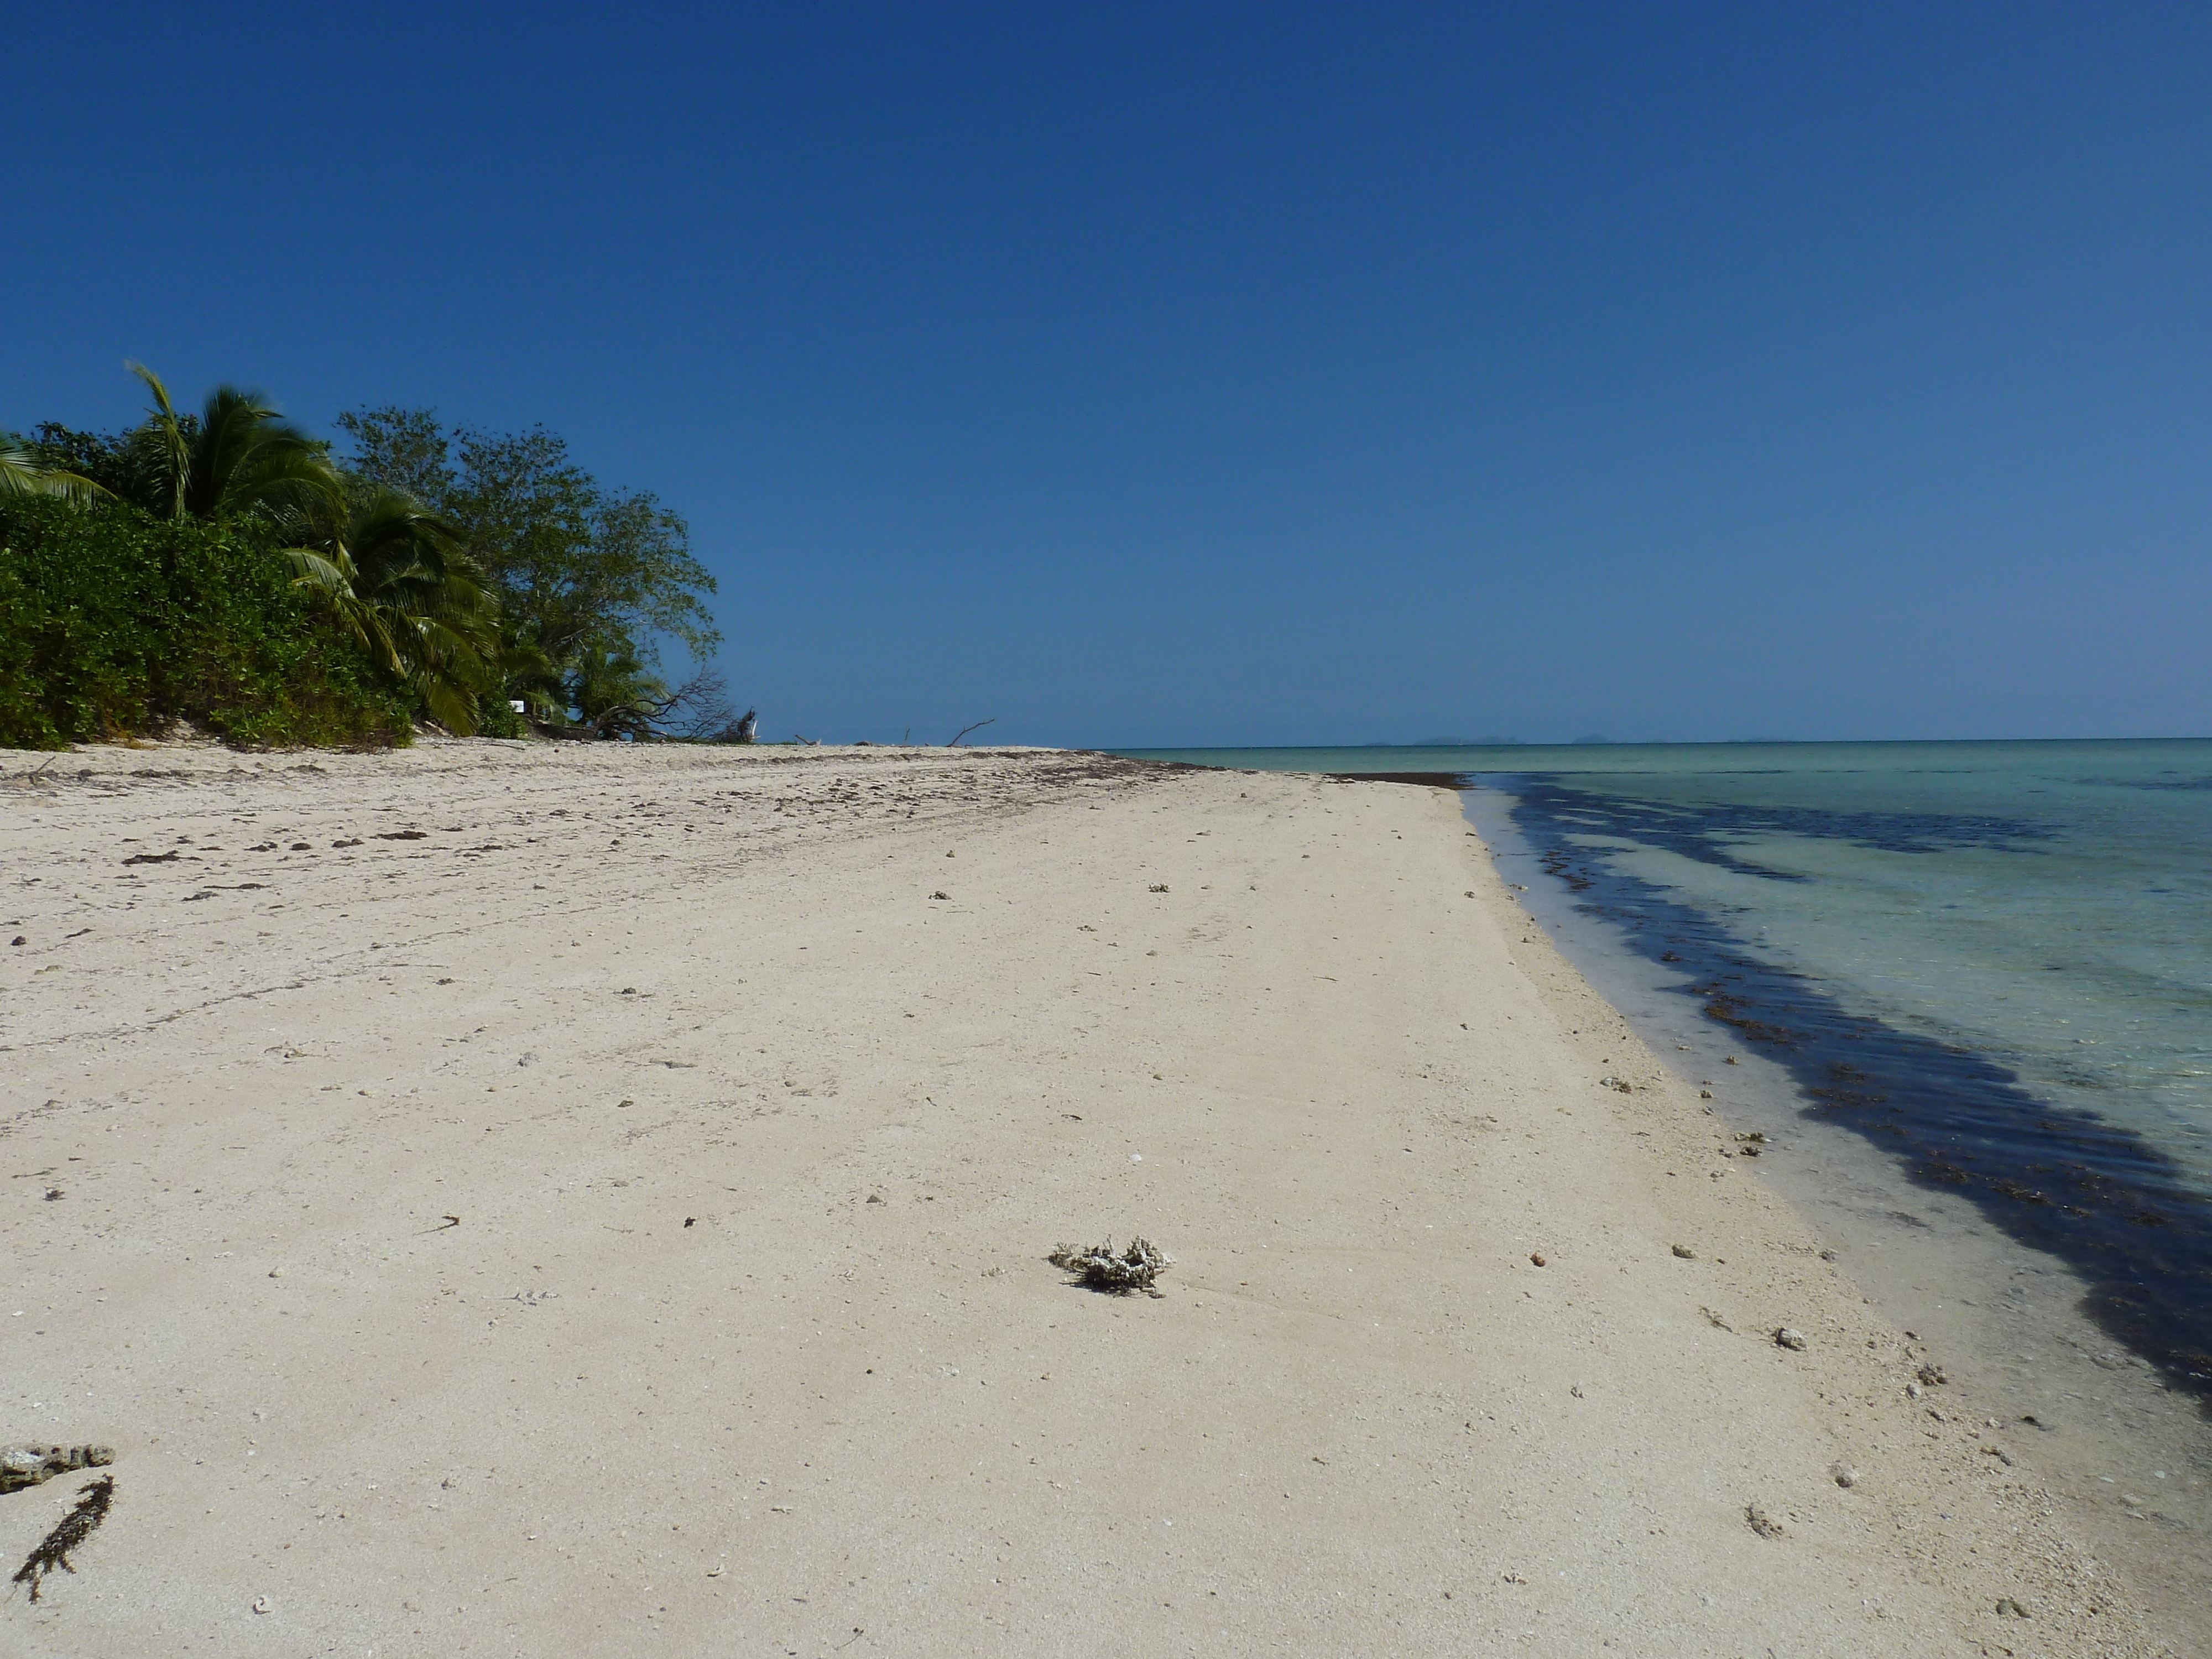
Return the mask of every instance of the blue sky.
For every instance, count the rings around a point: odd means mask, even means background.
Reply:
[[[219,379],[261,386],[319,430],[342,408],[398,401],[495,428],[545,422],[606,480],[653,490],[687,517],[721,588],[725,671],[772,735],[934,738],[988,715],[993,738],[1091,744],[1297,743],[1509,735],[1531,740],[2212,734],[2212,10],[2198,6],[908,4],[40,9],[14,20],[8,128],[19,197],[1,264],[0,424],[125,425],[140,404],[122,361],[143,359],[193,399]]]

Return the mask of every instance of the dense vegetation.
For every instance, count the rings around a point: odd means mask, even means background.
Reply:
[[[234,743],[273,744],[404,742],[410,729],[408,701],[352,641],[320,621],[286,563],[232,524],[166,521],[130,508],[87,509],[68,500],[0,496],[0,746],[37,749],[154,730],[181,716]]]
[[[287,422],[258,395],[220,386],[197,415],[179,414],[157,377],[133,365],[154,398],[144,421],[122,434],[82,432],[45,422],[29,438],[0,434],[0,745],[42,747],[150,730],[183,716],[238,742],[405,741],[415,720],[463,732],[518,733],[526,717],[539,726],[596,736],[720,735],[731,715],[711,675],[670,689],[657,672],[656,644],[668,637],[703,659],[720,640],[703,601],[714,582],[690,552],[685,523],[649,495],[602,487],[542,428],[514,435],[443,427],[429,411],[382,408],[340,416],[354,453],[343,456]]]

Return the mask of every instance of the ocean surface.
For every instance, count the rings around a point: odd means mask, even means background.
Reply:
[[[1532,908],[1571,909],[1580,950],[1628,953],[1675,1006],[1787,1071],[1797,1113],[1863,1136],[1911,1184],[1965,1197],[2015,1241],[2059,1258],[2087,1283],[2081,1311],[2184,1389],[2212,1398],[2212,740],[2077,742],[1397,747],[1118,751],[1206,766],[1422,777],[1457,786],[1510,878],[1529,884]]]

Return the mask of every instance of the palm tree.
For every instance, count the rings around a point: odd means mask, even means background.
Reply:
[[[110,492],[94,482],[73,472],[40,465],[29,451],[12,443],[0,445],[0,495],[40,495],[57,497],[81,505],[109,496]]]
[[[198,420],[179,416],[161,379],[135,362],[126,366],[148,386],[155,400],[146,421],[131,434],[131,444],[144,479],[141,505],[163,517],[203,519],[288,509],[343,511],[343,489],[325,446],[285,420],[258,394],[222,385],[209,395]]]
[[[456,530],[404,492],[381,485],[361,489],[340,526],[322,527],[295,508],[280,509],[274,517],[295,544],[283,550],[295,570],[295,583],[314,593],[388,671],[414,689],[431,717],[457,733],[470,734],[478,725],[478,698],[499,684],[501,650],[497,604]]]
[[[455,530],[404,492],[377,485],[350,491],[324,445],[287,421],[259,394],[222,385],[210,394],[198,418],[179,415],[161,379],[139,363],[131,365],[155,399],[147,419],[130,437],[142,507],[172,520],[252,516],[274,528],[299,586],[313,594],[386,671],[413,690],[433,720],[465,735],[478,725],[478,696],[495,684],[499,635],[497,604]]]

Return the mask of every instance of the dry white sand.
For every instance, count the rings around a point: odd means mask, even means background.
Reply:
[[[0,1441],[112,1443],[113,1514],[33,1605],[20,1587],[0,1608],[0,1651],[47,1655],[989,1654],[2085,1655],[2203,1651],[2189,1610],[2136,1606],[1966,1376],[1907,1395],[1927,1352],[1885,1326],[1707,1113],[1524,922],[1447,794],[1401,786],[1178,770],[1035,751],[643,750],[469,744],[370,757],[169,749],[1,758]],[[1176,1257],[1158,1300],[1072,1289],[1046,1251],[1140,1232]],[[0,1550],[12,1571],[87,1481],[75,1474],[0,1499]]]

